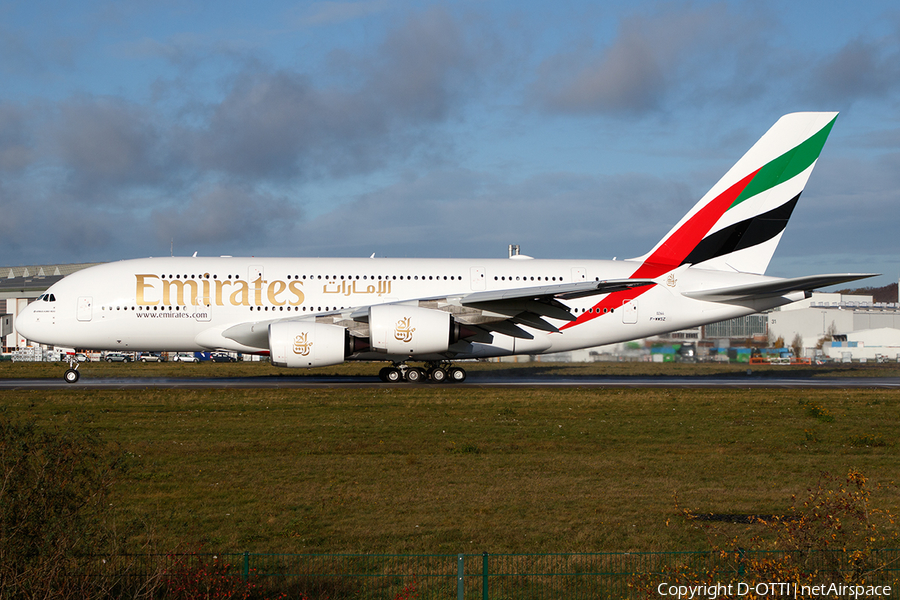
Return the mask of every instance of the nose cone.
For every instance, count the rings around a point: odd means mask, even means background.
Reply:
[[[15,317],[14,324],[15,329],[19,334],[27,339],[32,339],[32,335],[36,333],[35,326],[37,324],[32,306],[29,305]]]
[[[36,312],[35,304],[39,304],[39,302],[28,306],[14,318],[14,327],[17,333],[28,340],[41,343],[47,343],[45,340],[50,328],[49,327],[52,322],[52,318],[49,314]]]

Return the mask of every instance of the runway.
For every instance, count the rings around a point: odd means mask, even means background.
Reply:
[[[295,389],[326,388],[378,388],[387,387],[417,389],[450,389],[461,390],[474,387],[513,387],[553,388],[564,387],[593,388],[681,388],[734,389],[827,389],[844,388],[867,389],[900,389],[900,377],[793,377],[746,374],[713,376],[586,376],[524,375],[508,372],[470,372],[465,383],[425,383],[421,384],[401,383],[387,384],[372,376],[319,376],[297,375],[226,378],[93,378],[84,375],[76,384],[67,384],[61,379],[0,379],[0,390],[129,390],[152,389]]]

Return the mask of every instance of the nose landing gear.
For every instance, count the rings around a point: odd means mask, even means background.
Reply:
[[[75,383],[79,380],[80,376],[78,369],[79,364],[75,356],[67,356],[66,361],[70,368],[66,370],[64,374],[64,380],[68,383]]]

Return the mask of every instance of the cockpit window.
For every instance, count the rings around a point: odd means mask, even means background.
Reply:
[[[56,300],[55,295],[53,294],[43,294],[37,298],[37,301],[50,302],[55,302]]]

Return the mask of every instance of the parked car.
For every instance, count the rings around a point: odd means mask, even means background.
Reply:
[[[199,358],[195,354],[191,353],[177,353],[173,360],[176,362],[190,362],[199,363]]]
[[[110,352],[105,355],[104,359],[108,362],[130,362],[134,359],[132,356],[119,352]]]
[[[143,353],[139,356],[138,360],[145,363],[148,362],[164,362],[164,358],[158,353]]]
[[[234,362],[237,360],[230,355],[225,353],[215,353],[211,355],[211,360],[214,362]]]

